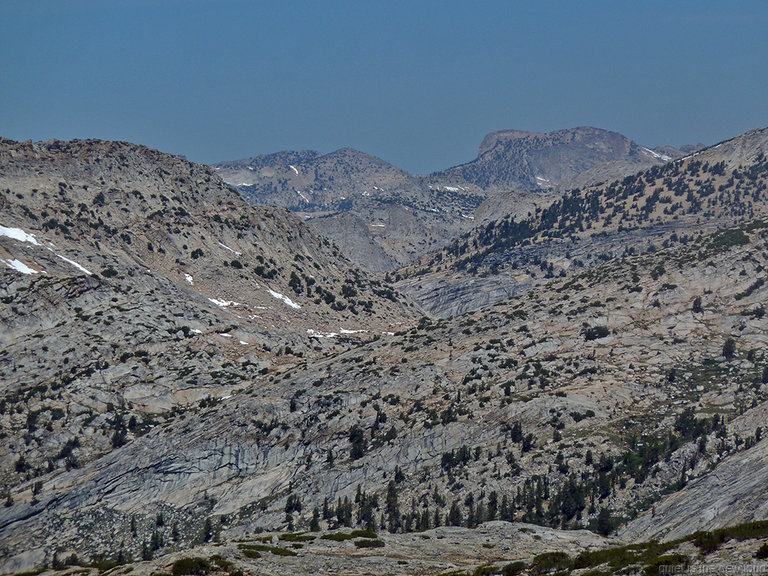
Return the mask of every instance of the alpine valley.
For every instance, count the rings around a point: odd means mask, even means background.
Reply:
[[[755,130],[712,146],[646,148],[605,129],[579,128],[543,134],[501,130],[485,137],[476,160],[426,176],[415,176],[357,150],[293,151],[206,166],[130,143],[97,141],[0,142],[0,489],[0,572],[68,575],[301,574],[391,575],[655,574],[688,568],[714,573],[723,566],[768,566],[768,354],[768,129]]]

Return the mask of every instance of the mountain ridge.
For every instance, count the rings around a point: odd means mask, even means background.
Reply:
[[[516,211],[520,202],[538,202],[535,195],[547,192],[562,193],[568,185],[615,178],[664,161],[682,153],[669,148],[663,153],[651,151],[616,133],[589,127],[582,127],[544,134],[516,131],[502,131],[489,134],[482,140],[479,158],[462,165],[425,176],[412,175],[379,158],[346,147],[322,156],[315,152],[286,152],[239,161],[214,164],[216,170],[252,204],[282,206],[300,214],[336,243],[355,264],[374,272],[388,272],[411,263],[473,227],[475,218],[485,219],[491,205],[495,213]],[[398,229],[404,226],[411,230],[405,237]],[[513,140],[518,145],[512,150],[508,144]],[[390,229],[389,222],[395,222],[395,230]]]
[[[0,143],[0,319],[6,329],[0,336],[0,421],[5,436],[0,448],[0,471],[6,504],[0,511],[0,565],[5,572],[39,568],[75,554],[89,561],[164,556],[137,566],[141,572],[193,549],[216,555],[211,541],[221,538],[228,559],[259,569],[259,554],[289,541],[287,532],[349,528],[392,533],[382,538],[383,554],[414,545],[414,531],[432,559],[440,539],[473,528],[473,545],[500,547],[458,565],[520,559],[487,535],[536,533],[553,547],[526,543],[525,570],[537,571],[535,553],[601,551],[621,543],[578,531],[562,546],[561,528],[617,533],[633,542],[652,537],[669,538],[765,518],[760,479],[739,480],[739,469],[759,467],[767,445],[762,430],[768,403],[768,359],[764,352],[768,225],[765,213],[768,131],[757,130],[683,159],[592,188],[573,191],[527,213],[486,223],[391,286],[360,271],[295,215],[279,208],[251,208],[209,168],[126,143]],[[424,314],[396,290],[410,291],[421,303],[435,277],[457,281],[450,289],[431,291],[448,313]],[[667,517],[695,518],[702,495],[717,490],[713,515],[686,523]],[[350,565],[309,555],[292,548],[312,568]],[[289,565],[263,561],[265,572],[280,573]],[[680,555],[692,560],[696,545],[682,543]],[[261,551],[250,545],[266,529]],[[499,293],[480,298],[493,281]],[[742,559],[757,546],[738,548]]]

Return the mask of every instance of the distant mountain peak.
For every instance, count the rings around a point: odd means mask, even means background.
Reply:
[[[665,148],[663,152],[641,146],[619,133],[589,126],[582,126],[545,133],[538,133],[512,129],[492,132],[485,136],[480,145],[478,157],[474,160],[438,174],[442,176],[457,176],[486,190],[537,190],[553,188],[566,183],[593,169],[598,168],[602,179],[617,178],[656,164],[660,164],[682,155],[677,149]]]

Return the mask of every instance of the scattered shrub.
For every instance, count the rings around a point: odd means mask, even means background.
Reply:
[[[592,327],[586,328],[583,333],[586,341],[596,340],[597,339],[607,337],[610,333],[609,329],[605,326],[600,325]]]
[[[188,575],[201,576],[208,574],[212,568],[209,561],[200,557],[186,557],[175,561],[172,567],[172,572],[173,576],[184,576]]]
[[[385,544],[382,540],[376,539],[361,539],[359,540],[355,540],[354,544],[358,548],[380,548],[385,546]]]

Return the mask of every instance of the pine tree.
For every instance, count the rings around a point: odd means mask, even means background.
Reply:
[[[502,501],[500,510],[501,520],[507,521],[511,521],[510,518],[511,514],[510,513],[510,508],[508,496],[506,494],[502,496]]]
[[[428,506],[422,511],[420,519],[418,525],[418,531],[425,531],[430,529],[430,514]]]
[[[396,533],[401,526],[400,519],[400,514],[397,489],[394,481],[393,480],[388,483],[386,502],[386,510],[389,521],[389,531],[392,533]]]
[[[213,529],[212,524],[210,517],[207,517],[204,523],[202,534],[202,542],[209,542],[212,537],[212,533]]]
[[[453,501],[450,508],[447,519],[446,520],[446,524],[452,526],[463,526],[463,516],[459,505],[457,501]]]
[[[313,514],[310,522],[309,531],[316,532],[320,530],[320,526],[319,521],[320,517],[319,510],[316,506],[313,510]]]
[[[498,495],[496,491],[492,491],[489,495],[488,501],[487,512],[487,518],[490,522],[496,520],[498,512]]]

